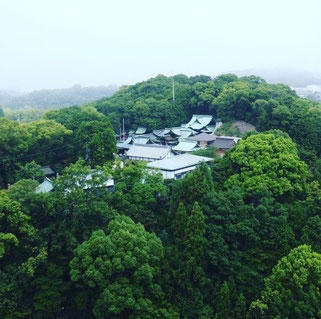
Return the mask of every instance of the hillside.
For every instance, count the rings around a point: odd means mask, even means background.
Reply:
[[[299,97],[285,84],[269,84],[259,77],[238,77],[228,73],[213,79],[206,76],[191,78],[184,75],[175,75],[175,101],[172,94],[172,79],[161,75],[146,81],[122,88],[112,96],[86,105],[51,110],[40,120],[27,123],[0,118],[0,253],[1,259],[0,318],[139,318],[196,319],[231,318],[235,319],[280,318],[319,318],[321,278],[321,188],[321,105]],[[124,117],[127,131],[143,124],[149,129],[171,127],[186,122],[191,114],[209,114],[224,123],[221,129],[226,134],[245,135],[222,156],[214,157],[214,148],[198,149],[196,154],[213,158],[199,158],[197,168],[187,153],[148,163],[133,159],[122,162],[116,154],[117,146],[110,120],[117,126]],[[46,166],[50,166],[58,178],[45,179]],[[148,145],[144,145],[136,158],[146,158]],[[151,172],[151,164],[164,171]],[[159,150],[168,146],[149,145]],[[177,176],[162,175],[170,170]],[[169,166],[168,160],[177,163]]]
[[[181,74],[174,76],[175,90],[175,98],[173,102],[172,85],[172,78],[161,75],[143,82],[130,86],[123,87],[110,97],[99,100],[90,104],[109,118],[115,131],[119,132],[123,118],[126,130],[135,129],[140,126],[146,127],[149,132],[155,129],[178,126],[187,121],[194,114],[210,114],[223,123],[231,123],[237,121],[243,121],[255,127],[257,131],[265,131],[273,129],[279,129],[289,134],[298,145],[300,156],[309,163],[314,163],[317,156],[321,156],[320,137],[321,109],[318,103],[301,98],[288,86],[284,84],[270,84],[258,76],[249,76],[239,77],[233,74],[225,74],[212,79],[208,76],[203,75],[191,78]]]
[[[223,124],[220,128],[216,130],[215,134],[219,136],[221,135],[224,136],[232,136],[243,137],[247,132],[254,131],[256,130],[254,126],[244,121],[237,121],[233,122],[228,122]]]
[[[119,88],[115,85],[91,87],[82,87],[79,85],[75,85],[71,88],[61,89],[45,90],[33,91],[27,94],[19,95],[20,96],[14,95],[9,92],[1,91],[0,96],[0,105],[13,110],[21,109],[26,107],[40,109],[51,109],[83,104],[99,99],[106,96],[110,96]]]

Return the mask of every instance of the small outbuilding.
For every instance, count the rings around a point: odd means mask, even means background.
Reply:
[[[38,186],[35,191],[35,193],[46,193],[51,192],[54,188],[52,181],[48,178],[46,177],[44,181],[40,184]]]
[[[217,155],[222,156],[226,153],[226,151],[235,146],[240,139],[240,138],[235,137],[221,136],[216,136],[216,138],[212,145],[219,150],[217,150]]]
[[[51,177],[55,176],[55,173],[50,166],[42,166],[40,169],[42,170],[46,177]]]

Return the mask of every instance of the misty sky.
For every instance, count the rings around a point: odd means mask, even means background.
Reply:
[[[34,89],[68,87],[76,83],[83,85],[131,84],[161,74],[170,75],[180,73],[191,75],[202,74],[213,75],[224,72],[261,67],[293,67],[321,73],[321,0],[157,0],[0,0],[0,89]]]

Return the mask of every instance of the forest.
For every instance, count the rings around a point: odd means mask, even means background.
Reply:
[[[321,105],[299,97],[285,84],[269,84],[257,76],[239,77],[230,73],[216,77],[175,75],[173,79],[162,75],[134,85],[122,87],[112,96],[82,105],[47,111],[40,120],[24,123],[6,119],[0,112],[0,318],[10,319],[21,318],[82,318],[86,319],[121,318],[214,319],[321,318]],[[216,157],[211,164],[202,163],[192,172],[177,180],[164,180],[160,172],[151,174],[143,161],[127,161],[123,164],[117,154],[115,134],[119,132],[124,118],[126,131],[143,125],[150,131],[186,123],[193,114],[208,114],[225,123],[244,121],[256,127],[222,157]],[[41,168],[48,164],[59,174],[53,179],[54,191],[46,193],[34,192],[45,177]],[[116,181],[113,190],[104,187],[111,177]],[[175,84],[175,97],[173,101],[172,80]]]
[[[72,106],[78,104],[82,104],[99,99],[104,96],[111,96],[116,91],[118,87],[114,85],[90,87],[83,87],[79,85],[75,85],[70,88],[58,89],[36,90],[29,93],[25,93],[23,94],[14,92],[14,93],[4,91],[0,91],[0,105],[10,110],[20,110],[26,108],[38,109],[45,110]]]

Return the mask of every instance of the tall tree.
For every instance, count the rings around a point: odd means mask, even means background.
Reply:
[[[113,130],[107,118],[106,120],[102,121],[97,121],[85,122],[81,124],[77,132],[76,137],[77,140],[82,142],[82,145],[79,149],[79,155],[81,156],[89,162],[91,166],[100,165],[104,165],[106,161],[110,161],[114,158],[113,154],[117,152],[116,143]]]
[[[28,154],[26,154],[26,162],[33,160],[42,165],[51,165],[65,161],[68,161],[68,158],[66,158],[66,154],[68,154],[68,147],[72,146],[66,142],[68,142],[68,137],[73,133],[62,125],[54,121],[50,120],[40,120],[26,124],[22,124],[26,129],[30,135],[30,143],[29,147]]]
[[[306,187],[306,183],[308,172],[306,164],[299,159],[295,144],[283,133],[279,131],[271,131],[266,133],[254,134],[239,142],[233,151],[228,155],[235,172],[225,183],[226,187],[230,187],[233,185],[237,185],[244,189],[245,194],[250,196],[265,189],[269,190],[276,196],[282,197],[286,199],[296,196],[304,196]]]
[[[93,310],[96,318],[148,318],[157,312],[158,304],[165,298],[160,287],[157,283],[157,277],[160,272],[160,264],[163,257],[163,248],[159,239],[153,234],[146,232],[143,226],[139,224],[135,224],[129,217],[123,216],[118,216],[109,224],[107,236],[103,231],[94,232],[88,241],[83,242],[75,251],[75,256],[70,264],[71,268],[71,280],[82,282],[92,290],[97,292],[97,298]]]
[[[24,126],[18,125],[20,124],[0,117],[0,188],[6,188],[8,185],[8,183],[12,183],[14,179],[14,173],[17,168],[22,161],[22,157],[27,151],[29,147],[30,139],[30,135]]]
[[[189,174],[186,174],[182,180],[177,181],[174,185],[173,193],[171,199],[171,210],[174,211],[177,209],[179,203],[181,202],[188,208],[192,208],[196,200],[202,208],[204,197],[212,190],[214,186],[212,177],[210,169],[207,164],[201,163],[194,171]]]
[[[113,173],[115,180],[117,180],[114,190],[111,195],[110,205],[121,214],[124,214],[128,216],[136,222],[141,222],[148,231],[152,231],[158,234],[165,229],[168,222],[168,192],[161,174],[150,174],[146,167],[146,163],[142,162],[138,163],[134,163],[126,162],[123,168],[116,169]]]
[[[231,307],[231,298],[229,286],[227,282],[225,281],[220,289],[219,298],[216,309],[216,317],[219,319],[229,319],[231,315],[232,310]]]
[[[37,267],[46,261],[46,253],[41,244],[37,242],[37,232],[35,228],[30,225],[30,218],[21,211],[19,203],[11,200],[4,191],[0,191],[0,316],[3,318],[23,318],[29,316],[32,310],[32,302],[29,295],[27,294],[26,289],[35,273]]]
[[[261,318],[319,318],[321,315],[321,295],[320,291],[321,281],[321,255],[312,251],[310,246],[302,245],[292,250],[288,256],[282,258],[273,269],[271,276],[267,278],[264,291],[262,293],[260,300],[252,303],[250,309],[249,318],[258,318],[257,314],[261,312]]]
[[[182,318],[197,318],[199,314],[203,312],[206,307],[206,303],[203,292],[208,280],[204,270],[206,265],[205,258],[205,250],[207,242],[205,238],[205,232],[206,228],[205,219],[198,203],[196,201],[190,210],[186,209],[183,203],[180,203],[174,217],[173,226],[173,234],[174,238],[172,244],[166,247],[166,255],[168,259],[168,267],[167,271],[171,274],[173,290],[172,293],[174,299],[178,305]]]
[[[17,180],[26,179],[30,179],[35,180],[39,182],[43,182],[45,175],[43,171],[41,170],[41,166],[36,163],[35,161],[32,161],[21,167],[20,168],[16,175]]]

